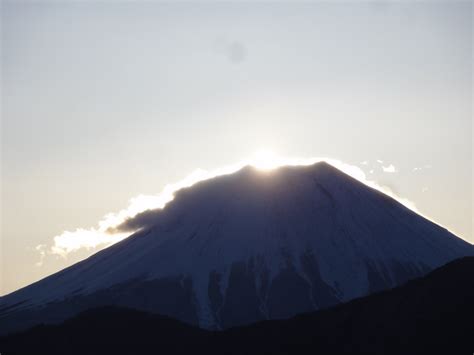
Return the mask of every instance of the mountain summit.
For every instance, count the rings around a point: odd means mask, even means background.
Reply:
[[[474,254],[473,246],[407,208],[388,196],[363,184],[328,164],[322,162],[310,166],[282,167],[266,173],[248,166],[235,173],[206,180],[177,192],[174,199],[162,210],[146,211],[124,222],[118,229],[138,231],[126,239],[74,265],[36,283],[0,298],[0,321],[5,332],[19,330],[35,324],[61,321],[91,307],[109,305],[124,306],[166,315],[207,329],[222,329],[266,319],[285,318],[300,313],[327,307],[383,289],[394,287],[459,257]]]

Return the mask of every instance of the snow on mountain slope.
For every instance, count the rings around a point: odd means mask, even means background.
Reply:
[[[389,197],[359,182],[326,163],[319,163],[305,167],[283,167],[271,172],[262,172],[248,166],[233,174],[214,178],[179,191],[164,210],[147,211],[124,223],[120,228],[140,231],[128,238],[62,271],[0,299],[0,322],[4,332],[14,331],[42,322],[60,321],[90,307],[109,304],[132,307],[163,314],[206,328],[219,329],[271,318],[285,318],[301,312],[322,308],[400,284],[461,256],[474,255],[473,246],[415,213]]]

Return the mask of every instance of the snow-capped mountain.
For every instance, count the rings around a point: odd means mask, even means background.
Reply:
[[[383,289],[392,287],[419,276],[456,258],[474,254],[474,247],[441,227],[418,215],[388,196],[363,184],[326,163],[318,163],[311,166],[283,167],[271,172],[262,172],[248,166],[233,174],[217,177],[178,191],[174,200],[162,210],[147,211],[124,223],[122,229],[140,230],[128,238],[64,270],[22,289],[0,298],[0,323],[2,332],[16,331],[41,322],[61,321],[87,308],[102,305],[120,305],[163,314],[204,328],[221,329],[265,319],[284,318],[300,313],[323,308]]]

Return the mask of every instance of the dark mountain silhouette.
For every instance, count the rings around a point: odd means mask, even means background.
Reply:
[[[145,212],[125,222],[119,229],[139,231],[123,241],[112,246],[75,265],[0,299],[0,333],[14,332],[41,323],[58,323],[85,310],[101,306],[127,307],[168,316],[205,329],[224,329],[268,319],[283,319],[302,313],[324,308],[381,290],[394,287],[457,258],[474,254],[473,246],[456,237],[445,229],[416,214],[388,196],[363,184],[326,163],[318,163],[312,166],[282,167],[270,173],[247,167],[233,174],[214,178],[179,191],[165,209]]]
[[[381,292],[321,311],[300,315],[290,319],[266,321],[247,326],[216,332],[199,329],[169,318],[134,310],[110,307],[89,310],[59,325],[38,326],[25,332],[0,339],[1,354],[64,354],[187,354],[191,353],[216,354],[363,354],[472,354],[474,347],[474,328],[472,324],[474,317],[474,257],[467,257],[452,262],[418,279],[410,281],[402,286]]]

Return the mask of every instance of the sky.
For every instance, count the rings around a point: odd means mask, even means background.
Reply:
[[[1,264],[0,295],[6,294],[78,261],[107,246],[96,231],[106,215],[124,210],[136,196],[156,196],[168,184],[178,182],[197,169],[212,170],[263,155],[303,158],[327,157],[343,162],[392,194],[411,202],[419,212],[474,244],[472,199],[473,7],[472,1],[402,2],[239,2],[203,2],[19,1],[1,1]],[[59,237],[78,240],[79,247],[70,250],[61,246]]]

